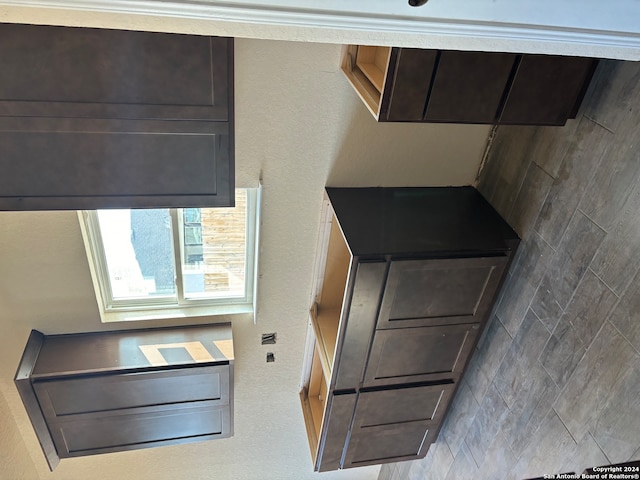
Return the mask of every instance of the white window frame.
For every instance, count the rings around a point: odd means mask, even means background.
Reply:
[[[176,266],[176,298],[165,297],[134,299],[113,299],[97,214],[96,210],[86,210],[78,211],[78,216],[91,273],[92,280],[102,322],[111,322],[145,320],[240,314],[253,314],[254,320],[256,315],[258,254],[261,194],[261,187],[247,189],[247,199],[245,262],[245,297],[197,298],[185,298],[183,291],[183,282],[181,263],[183,233],[181,209],[169,208],[170,212],[174,250],[174,262]]]

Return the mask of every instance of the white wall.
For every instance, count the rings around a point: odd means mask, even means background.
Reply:
[[[0,435],[0,478],[75,480],[98,478],[102,480],[163,480],[212,478],[238,480],[376,479],[377,467],[322,474],[313,474],[298,396],[320,206],[323,186],[472,184],[488,135],[488,126],[377,124],[338,70],[340,46],[253,40],[236,40],[236,158],[239,183],[254,184],[262,171],[264,182],[263,231],[260,267],[260,294],[258,326],[248,318],[233,318],[236,356],[235,397],[235,435],[232,439],[66,460],[51,475],[12,381],[29,331],[33,328],[49,333],[92,331],[121,326],[101,325],[75,212],[0,212]],[[276,363],[265,363],[266,347],[260,345],[260,332],[278,332],[278,344],[269,348],[276,353]],[[151,325],[166,325],[172,322],[162,321]]]
[[[640,60],[640,3],[636,0],[432,0],[420,8],[409,7],[407,0],[323,0],[238,0],[230,1],[208,0],[34,0],[0,0],[0,21],[133,29],[233,36],[237,37],[337,43],[372,44],[426,48],[545,53]]]

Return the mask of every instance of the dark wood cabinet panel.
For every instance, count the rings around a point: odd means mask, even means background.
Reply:
[[[170,207],[176,205],[184,207],[225,206],[234,193],[229,161],[229,137],[228,124],[221,122],[212,122],[195,125],[182,122],[138,121],[97,121],[76,119],[57,122],[53,119],[37,119],[19,118],[11,131],[0,131],[0,172],[0,209],[11,210],[126,208],[133,207]],[[0,118],[0,128],[13,120],[8,118]]]
[[[230,428],[229,407],[212,406],[196,407],[183,408],[156,409],[152,412],[130,414],[121,412],[89,418],[75,418],[71,420],[60,421],[50,424],[52,435],[61,458],[144,448],[202,440],[207,440],[229,436]]]
[[[405,386],[398,388],[361,391],[355,415],[354,428],[363,429],[385,425],[413,422],[422,422],[426,425],[440,422],[443,418],[452,396],[455,386],[453,380],[432,385]]]
[[[334,363],[335,379],[334,388],[338,390],[351,389],[360,382],[366,365],[366,361],[370,345],[370,339],[375,329],[376,312],[378,308],[379,299],[383,291],[385,274],[387,266],[386,262],[368,262],[359,264],[348,313],[350,321],[349,328],[345,329],[340,350]]]
[[[228,108],[229,80],[227,73],[229,59],[228,38],[132,31],[11,24],[3,24],[0,29],[0,42],[4,67],[0,73],[0,116],[15,116],[135,119],[207,120],[227,121],[229,114]]]
[[[5,24],[0,26],[0,51],[3,61],[0,85],[0,210],[35,210],[233,206],[234,199],[233,39],[223,38],[112,30]]]
[[[385,463],[419,459],[425,457],[430,445],[437,439],[438,427],[425,427],[422,423],[412,423],[384,425],[360,431],[352,436],[349,443],[345,459],[344,466],[346,468]]]
[[[393,64],[395,75],[388,80],[382,100],[380,116],[389,121],[422,121],[428,93],[422,86],[430,83],[435,66],[437,51],[404,48],[406,49],[393,49],[390,60]]]
[[[227,405],[229,401],[229,369],[227,365],[197,368],[175,369],[168,371],[102,375],[67,379],[36,381],[33,386],[45,416],[49,421],[54,421],[59,417],[108,411],[158,406],[177,403],[205,401]]]
[[[504,272],[508,257],[503,255],[491,257],[419,260],[413,261],[395,261],[391,263],[378,320],[377,329],[482,322],[492,304]]]
[[[357,397],[357,393],[348,393],[346,394],[332,394],[328,402],[327,408],[326,425],[323,425],[323,429],[321,437],[325,440],[324,445],[316,461],[317,471],[327,471],[336,470],[341,468],[345,440],[348,437],[355,408]]]
[[[428,99],[424,120],[436,122],[478,123],[494,123],[509,82],[512,69],[516,58],[516,54],[479,52],[441,51],[436,74],[433,81],[432,92]]]
[[[364,379],[365,387],[460,378],[480,330],[480,324],[464,324],[429,327],[376,330]]]
[[[15,382],[51,469],[63,458],[228,437],[233,435],[233,344],[230,323],[187,327],[46,336],[36,331],[32,331],[16,374]]]
[[[324,471],[421,458],[435,439],[475,344],[486,323],[519,241],[515,233],[486,201],[471,187],[442,188],[327,188],[313,286],[314,301],[310,313],[310,328],[300,396],[315,471]]]
[[[500,123],[555,125],[563,125],[567,118],[574,118],[597,64],[596,60],[591,58],[538,55],[524,55],[520,61],[503,110],[499,119]]]
[[[437,428],[427,428],[419,423],[406,423],[397,425],[386,425],[372,428],[351,437],[344,463],[344,468],[356,467],[408,460],[416,460],[425,456],[431,444],[437,440]]]
[[[345,464],[352,467],[378,463],[392,457],[398,460],[418,458],[425,453],[431,443],[436,439],[437,431],[452,397],[456,385],[452,382],[435,385],[424,385],[382,390],[364,391],[360,393],[354,419],[353,432],[346,453]]]

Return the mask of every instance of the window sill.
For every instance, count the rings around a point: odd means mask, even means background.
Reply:
[[[253,306],[250,302],[246,304],[228,304],[224,305],[195,307],[151,309],[129,310],[120,310],[114,309],[105,311],[101,309],[100,314],[102,323],[132,321],[190,318],[205,316],[253,314]]]

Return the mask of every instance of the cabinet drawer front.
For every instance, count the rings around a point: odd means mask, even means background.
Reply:
[[[46,418],[53,420],[64,416],[162,405],[185,402],[210,401],[223,405],[229,404],[229,365],[170,370],[158,372],[138,373],[119,375],[106,375],[60,380],[43,381],[34,383],[34,388]]]
[[[425,456],[431,443],[437,439],[438,426],[428,427],[419,421],[396,425],[387,425],[360,430],[352,434],[347,450],[343,468],[357,467],[367,465],[387,463],[421,458]]]
[[[450,402],[456,385],[452,381],[441,384],[368,391],[360,393],[355,413],[353,429],[345,458],[344,468],[378,463],[382,463],[419,458],[425,455],[430,444],[435,440],[445,413]]]
[[[391,264],[377,325],[378,329],[413,327],[482,322],[490,310],[502,278],[508,256],[493,257],[396,261]]]
[[[450,379],[457,379],[462,372],[472,349],[479,331],[479,324],[455,325],[376,331],[364,380],[364,387]]]
[[[168,409],[163,411],[140,414],[116,414],[92,418],[72,419],[52,425],[52,434],[60,456],[77,456],[114,451],[156,446],[162,442],[179,443],[226,436],[230,435],[230,414],[229,407],[216,407]]]
[[[361,392],[358,401],[354,423],[354,429],[364,429],[386,425],[397,424],[409,422],[421,422],[426,425],[431,425],[440,423],[453,394],[456,384],[452,381],[443,384],[396,388]]]

